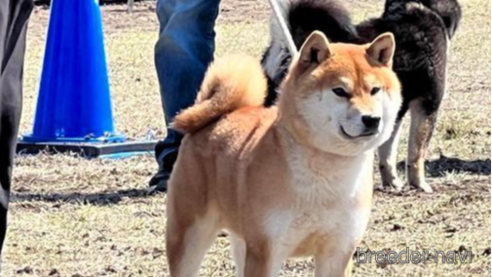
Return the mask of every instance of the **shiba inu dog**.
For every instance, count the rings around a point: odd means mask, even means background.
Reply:
[[[379,17],[370,19],[357,25],[352,24],[349,13],[338,0],[281,0],[281,5],[295,43],[299,48],[312,31],[321,30],[331,42],[358,43],[367,43],[382,33],[390,32],[394,35],[397,44],[393,67],[402,85],[403,102],[395,123],[395,129],[389,140],[378,149],[379,163],[383,186],[401,189],[404,183],[397,176],[397,150],[403,117],[410,111],[411,122],[406,165],[407,182],[410,186],[432,193],[432,188],[426,183],[424,161],[436,122],[439,108],[445,92],[446,84],[446,62],[451,39],[455,34],[461,19],[461,8],[457,0],[386,0],[383,14]],[[267,75],[269,84],[268,105],[275,101],[277,91],[286,73],[291,57],[275,20],[271,26],[271,43],[263,58],[263,66]]]
[[[396,42],[390,33],[383,34],[366,45],[330,44],[321,32],[314,32],[306,41],[296,56],[284,81],[278,105],[270,108],[263,107],[267,89],[267,83],[260,64],[252,58],[238,57],[216,61],[208,70],[195,105],[181,112],[175,119],[173,127],[187,134],[183,140],[168,191],[166,245],[171,277],[195,276],[205,253],[221,230],[227,230],[231,237],[238,276],[255,277],[276,276],[284,260],[292,256],[315,256],[317,276],[349,276],[351,257],[367,226],[372,203],[374,150],[390,137],[401,102],[400,84],[391,67]]]

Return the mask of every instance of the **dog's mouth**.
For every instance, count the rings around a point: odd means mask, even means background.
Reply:
[[[357,136],[353,136],[349,134],[344,130],[343,126],[340,126],[340,129],[343,136],[344,137],[351,140],[372,136],[376,134],[378,133],[374,131],[368,132],[363,133]]]

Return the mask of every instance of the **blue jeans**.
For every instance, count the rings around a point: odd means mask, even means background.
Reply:
[[[161,98],[165,116],[166,124],[170,123],[178,112],[192,105],[195,100],[206,70],[213,57],[215,45],[214,41],[215,37],[214,26],[218,14],[220,0],[158,0],[156,9],[160,25],[160,32],[159,39],[155,47],[155,61],[160,87]],[[167,137],[156,145],[156,158],[159,165],[159,171],[171,171],[175,159],[166,159],[166,156],[176,156],[183,135],[167,127]]]

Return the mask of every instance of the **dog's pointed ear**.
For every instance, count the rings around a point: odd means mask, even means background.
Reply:
[[[366,51],[369,56],[373,59],[386,66],[391,67],[395,50],[395,40],[393,34],[389,32],[382,34],[375,39],[373,41],[369,46]]]
[[[314,31],[306,40],[302,46],[300,52],[298,67],[301,73],[307,70],[308,68],[315,67],[330,57],[329,43],[326,37],[322,32],[318,31]]]

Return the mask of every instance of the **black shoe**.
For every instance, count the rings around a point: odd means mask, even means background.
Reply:
[[[167,192],[167,186],[169,178],[170,178],[173,167],[176,160],[178,151],[176,149],[175,151],[171,151],[167,153],[164,157],[162,161],[162,166],[159,167],[159,171],[153,176],[149,182],[149,186],[148,193],[151,194],[157,192]]]
[[[158,171],[151,179],[149,182],[149,186],[148,193],[151,194],[158,192],[166,192],[167,190],[167,184],[170,176],[170,172],[162,171]]]

